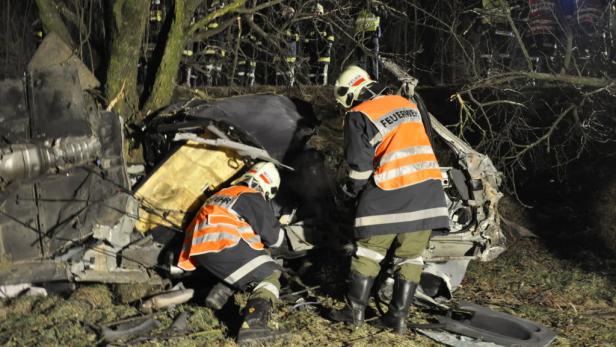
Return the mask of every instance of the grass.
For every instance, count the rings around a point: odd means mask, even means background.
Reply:
[[[616,346],[616,295],[610,275],[614,268],[590,273],[572,261],[559,259],[549,253],[539,240],[524,240],[518,242],[496,260],[488,263],[472,262],[462,286],[456,293],[456,300],[468,300],[485,306],[544,324],[555,330],[559,334],[554,346]],[[8,346],[37,345],[92,345],[100,342],[94,326],[109,323],[140,314],[134,306],[114,302],[109,288],[103,285],[81,286],[68,299],[57,296],[41,297],[24,297],[2,302],[0,309],[0,344]],[[375,345],[416,346],[437,346],[435,342],[421,335],[411,334],[401,337],[367,325],[355,330],[323,318],[331,308],[342,306],[341,302],[324,293],[318,293],[314,298],[321,303],[303,310],[295,310],[289,305],[278,307],[274,318],[277,323],[293,332],[291,338],[267,346],[313,346],[317,345],[338,346],[371,346]],[[157,313],[153,316],[162,323],[160,328],[152,333],[147,340],[133,341],[129,345],[152,346],[197,346],[214,344],[234,347],[234,336],[239,325],[239,306],[232,303],[227,305],[223,316],[195,303],[190,303]],[[189,332],[172,335],[166,329],[173,323],[173,318],[183,311],[189,312]],[[425,322],[431,318],[430,314],[414,308],[409,319],[414,322]],[[235,300],[242,305],[246,299],[245,294],[237,294]]]

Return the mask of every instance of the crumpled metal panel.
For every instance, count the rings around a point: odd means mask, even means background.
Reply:
[[[122,151],[122,122],[114,113],[100,112],[85,102],[75,66],[61,64],[30,71],[28,79],[30,92],[26,94],[16,81],[3,82],[0,93],[14,95],[17,102],[2,107],[0,127],[10,126],[1,141],[7,144],[40,144],[74,136],[95,136],[101,144],[99,159],[63,172],[47,174],[30,180],[13,182],[0,192],[0,263],[52,258],[62,253],[65,249],[80,243],[92,235],[94,226],[106,226],[114,228],[122,216],[129,215],[136,219],[135,212],[126,210],[131,196]],[[30,108],[23,108],[28,94]],[[133,230],[131,225],[122,230]],[[127,243],[129,239],[125,238],[120,243]]]

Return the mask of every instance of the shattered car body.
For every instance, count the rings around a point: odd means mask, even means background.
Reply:
[[[72,63],[57,63],[50,66],[31,65],[25,81],[5,81],[0,83],[0,94],[14,103],[2,105],[0,128],[4,135],[0,140],[0,284],[14,284],[27,282],[72,281],[117,283],[160,282],[171,260],[165,250],[173,249],[173,240],[181,239],[181,232],[203,200],[241,172],[246,163],[255,160],[269,160],[278,164],[283,176],[281,193],[276,200],[278,214],[287,218],[290,225],[286,228],[291,250],[303,256],[308,250],[351,241],[340,237],[340,227],[332,213],[336,208],[336,171],[342,160],[331,151],[310,147],[309,141],[318,135],[318,121],[308,103],[277,95],[253,95],[228,98],[212,103],[196,100],[169,106],[139,126],[138,132],[147,170],[133,177],[138,183],[133,185],[124,160],[122,120],[113,113],[99,110],[84,89],[78,70]],[[437,297],[449,299],[463,277],[470,260],[490,261],[504,251],[506,241],[500,229],[497,211],[500,175],[486,156],[475,151],[432,118],[433,127],[443,148],[453,160],[441,163],[450,212],[451,233],[434,235],[424,255],[426,265],[419,294],[428,300]]]
[[[151,279],[148,271],[123,269],[117,259],[118,252],[132,242],[133,217],[136,213],[137,204],[131,195],[123,154],[123,127],[121,119],[115,114],[98,109],[95,102],[84,90],[97,83],[92,75],[86,77],[87,70],[53,34],[49,36],[30,63],[25,79],[21,81],[1,81],[0,93],[5,101],[0,112],[0,191],[0,284],[10,284],[30,282],[71,281],[123,282],[146,281]]]

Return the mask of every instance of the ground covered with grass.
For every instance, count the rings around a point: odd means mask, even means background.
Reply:
[[[461,287],[456,293],[456,300],[468,300],[490,308],[542,323],[554,329],[559,334],[554,346],[616,346],[616,292],[614,288],[615,266],[590,271],[569,260],[558,259],[545,249],[542,240],[519,240],[495,261],[488,263],[473,262]],[[98,326],[143,315],[137,308],[139,303],[121,304],[114,296],[114,291],[103,285],[80,286],[71,296],[25,297],[3,301],[0,308],[0,344],[8,346],[35,345],[88,345],[103,344],[99,337]],[[338,286],[335,281],[309,294],[303,294],[305,300],[319,304],[295,305],[289,303],[278,306],[274,319],[281,326],[291,331],[290,339],[267,345],[312,346],[316,345],[349,346],[395,345],[400,346],[432,346],[437,344],[426,337],[415,333],[399,336],[377,329],[368,325],[354,331],[338,323],[333,323],[323,317],[333,307],[341,307],[342,279]],[[161,326],[148,336],[115,344],[151,346],[168,345],[195,346],[211,344],[233,346],[235,335],[240,323],[239,311],[246,299],[245,295],[237,294],[221,312],[214,312],[202,306],[199,300],[153,314]],[[173,333],[168,328],[180,312],[188,312],[188,331]],[[418,308],[414,308],[408,320],[416,322],[428,322],[434,317]]]

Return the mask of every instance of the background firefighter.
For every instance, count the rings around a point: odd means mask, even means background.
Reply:
[[[481,65],[486,68],[485,75],[490,76],[498,72],[506,71],[510,66],[510,53],[514,40],[514,34],[510,29],[510,25],[507,19],[507,12],[511,9],[505,0],[482,0],[481,19],[481,40],[480,44],[482,48],[481,58],[485,63]]]
[[[350,282],[346,297],[347,305],[344,309],[331,312],[331,319],[359,325],[364,321],[365,312],[374,280],[380,270],[380,264],[390,248],[394,246],[394,255],[402,260],[395,264],[395,277],[394,290],[387,314],[377,323],[400,333],[406,331],[406,319],[423,267],[422,254],[427,245],[432,229],[449,229],[448,213],[441,181],[442,175],[416,104],[398,95],[383,95],[385,89],[370,78],[367,72],[356,66],[350,66],[343,71],[335,85],[335,95],[337,102],[347,110],[344,128],[345,159],[350,168],[349,181],[342,188],[351,197],[359,196],[354,228],[357,247],[351,262]]]
[[[331,61],[331,52],[333,44],[335,40],[334,32],[331,24],[322,19],[324,12],[324,7],[319,3],[315,3],[313,11],[313,17],[309,20],[306,29],[305,27],[306,36],[304,40],[309,54],[309,62],[310,68],[308,76],[311,83],[318,85],[326,85],[328,81],[328,68]]]
[[[378,81],[379,78],[379,67],[378,63],[379,51],[379,41],[381,37],[380,17],[373,12],[371,6],[371,1],[368,0],[367,7],[360,11],[355,21],[355,39],[359,46],[355,50],[357,58],[363,68],[370,73],[371,77]]]
[[[255,76],[257,64],[257,59],[258,49],[261,44],[260,40],[253,31],[253,30],[248,23],[242,23],[240,39],[240,50],[241,58],[238,62],[237,76],[239,85],[250,87],[254,85],[255,81]],[[252,21],[254,19],[254,15],[250,14],[249,16]]]
[[[201,52],[204,57],[205,63],[205,83],[209,86],[221,85],[223,61],[226,55],[226,47],[225,32],[221,31],[206,39],[205,46]],[[221,0],[213,0],[208,9],[208,14],[210,14],[225,7],[225,2]],[[208,24],[206,29],[209,31],[219,30],[221,20],[220,16]]]
[[[281,21],[279,24],[280,31],[284,39],[284,43],[283,50],[280,55],[275,58],[277,64],[275,66],[275,84],[278,85],[285,84],[289,86],[293,86],[295,82],[295,70],[298,52],[298,46],[300,38],[299,30],[296,24],[292,20],[295,15],[295,11],[293,7],[289,6],[284,6],[281,13]]]
[[[186,271],[192,271],[199,267],[205,268],[229,286],[242,290],[252,289],[245,311],[244,321],[238,335],[238,342],[247,342],[277,337],[287,332],[282,330],[273,330],[268,326],[272,303],[278,300],[280,287],[280,267],[270,256],[265,247],[278,247],[284,242],[284,233],[275,217],[269,202],[277,192],[280,182],[279,174],[273,163],[258,163],[229,187],[218,192],[206,201],[186,230],[184,244],[179,257],[178,267]]]
[[[531,44],[530,45],[530,51],[537,71],[546,72],[551,70],[556,50],[556,32],[558,24],[556,18],[556,0],[528,0],[529,6],[529,24]]]

